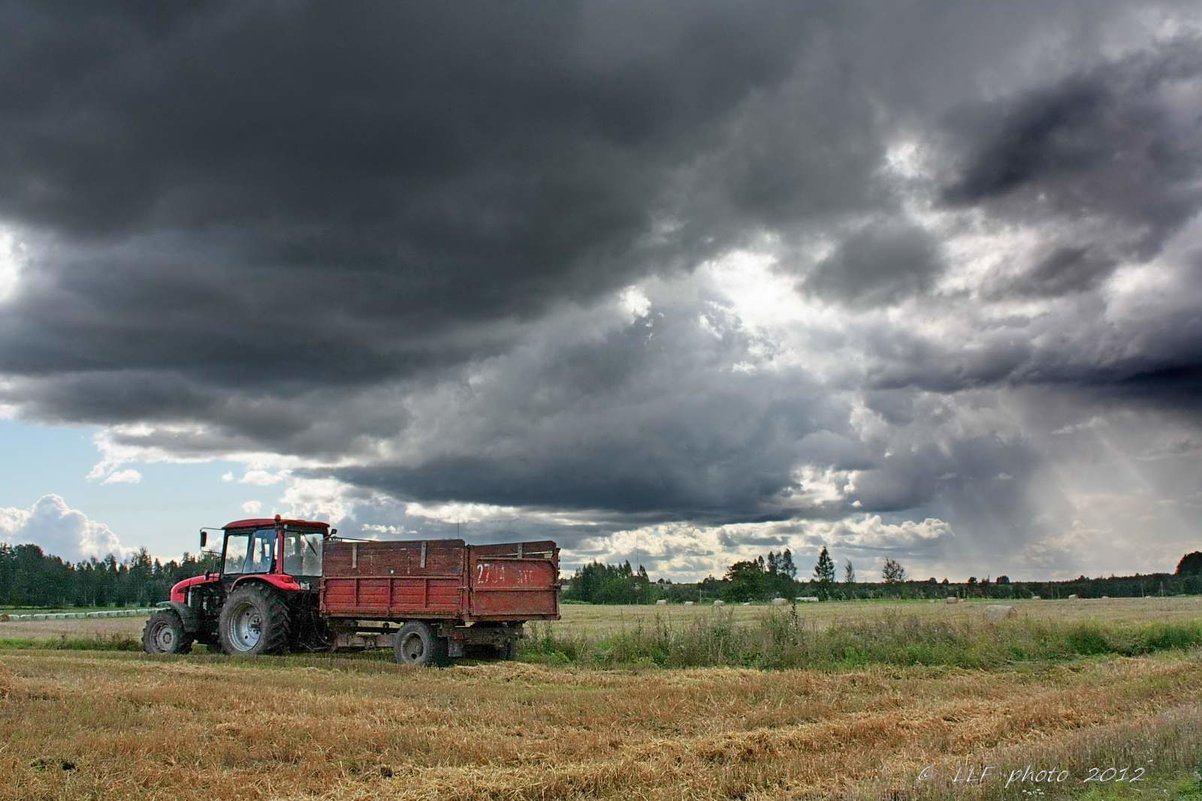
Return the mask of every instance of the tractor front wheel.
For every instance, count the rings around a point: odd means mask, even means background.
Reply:
[[[144,651],[149,654],[184,654],[190,651],[195,637],[186,632],[179,614],[171,609],[163,609],[153,613],[145,625],[142,637]]]
[[[288,606],[278,592],[257,584],[251,584],[239,588],[232,592],[224,604],[220,613],[218,630],[221,648],[227,655],[254,655],[279,653],[288,650],[291,622]]]

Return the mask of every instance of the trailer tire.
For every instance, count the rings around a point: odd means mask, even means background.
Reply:
[[[515,639],[509,641],[498,647],[498,651],[499,659],[506,661],[511,661],[516,660],[518,648],[518,641]]]
[[[399,664],[424,667],[445,665],[448,661],[448,643],[446,639],[437,635],[429,624],[419,621],[411,621],[403,625],[394,639],[394,657]]]
[[[290,638],[291,622],[288,606],[278,592],[254,582],[234,590],[223,605],[219,618],[218,632],[221,649],[224,653],[232,655],[253,655],[281,653],[287,651]]]
[[[163,609],[153,613],[148,619],[144,627],[142,638],[143,648],[146,653],[155,655],[168,654],[185,654],[191,651],[194,637],[186,632],[179,614],[172,609]]]

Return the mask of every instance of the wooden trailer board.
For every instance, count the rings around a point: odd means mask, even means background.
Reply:
[[[324,617],[395,621],[414,619],[471,622],[506,622],[558,618],[558,549],[552,541],[542,541],[472,546],[462,540],[356,541],[329,539],[324,545],[320,611]]]

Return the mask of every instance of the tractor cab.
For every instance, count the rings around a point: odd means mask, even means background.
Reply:
[[[298,520],[283,520],[278,517],[274,520],[241,520],[223,526],[224,540],[219,564],[222,583],[232,586],[250,576],[279,576],[293,578],[302,590],[315,587],[322,573],[322,556],[324,540],[330,536],[328,524],[319,522]],[[202,548],[204,543],[206,532],[202,532]]]

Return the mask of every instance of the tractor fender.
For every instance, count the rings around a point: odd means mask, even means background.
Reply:
[[[288,575],[266,574],[254,574],[237,579],[231,586],[231,591],[252,583],[262,583],[285,593],[298,592],[302,589],[294,578]]]
[[[160,608],[169,608],[175,611],[179,615],[185,632],[193,634],[199,631],[200,627],[200,620],[196,610],[186,604],[174,601],[167,601],[156,604]]]
[[[204,575],[196,576],[179,581],[171,588],[170,595],[171,602],[178,603],[185,603],[188,590],[192,587],[218,583],[220,579],[217,573],[205,573]]]

